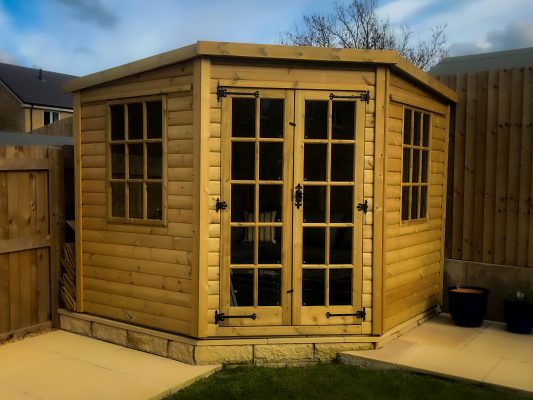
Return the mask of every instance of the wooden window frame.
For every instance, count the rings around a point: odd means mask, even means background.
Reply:
[[[429,218],[429,198],[430,176],[431,154],[432,123],[433,119],[433,114],[425,110],[415,107],[403,105],[402,128],[402,150],[401,175],[400,206],[400,224],[403,225],[415,224],[428,222]],[[415,187],[419,188],[417,211],[417,218],[412,218],[412,190],[408,189],[408,218],[403,219],[404,193],[404,188],[410,188]],[[420,150],[418,173],[418,179],[415,183],[413,180],[413,150]],[[404,143],[406,111],[411,110],[410,133],[410,144]],[[420,135],[419,145],[414,145],[414,140],[415,113],[420,113],[419,137]],[[408,181],[404,181],[404,154],[406,148],[410,151],[410,159],[409,166]],[[423,186],[426,188],[425,211],[425,216],[420,217],[421,205],[421,194]],[[428,139],[427,146],[423,146],[424,124],[424,116],[428,115]],[[426,181],[422,183],[423,159],[422,154],[427,151]]]
[[[53,123],[58,121],[60,118],[60,112],[58,111],[48,110],[44,110],[43,113],[43,126],[45,126]],[[49,119],[48,123],[45,122],[46,116],[46,115],[50,116],[47,118]]]
[[[167,117],[167,111],[166,96],[150,96],[148,97],[130,98],[107,102],[107,116],[106,149],[107,155],[106,160],[107,172],[106,176],[107,206],[107,222],[113,223],[158,226],[167,226]],[[112,161],[111,144],[142,144],[144,157],[143,174],[143,179],[130,179],[128,176],[129,171],[128,164],[128,146],[125,146],[124,161],[124,168],[125,174],[124,178],[112,178]],[[111,184],[115,182],[121,183],[125,183],[125,192],[124,197],[125,215],[128,215],[129,205],[129,189],[128,185],[131,181],[143,184],[143,218],[118,217],[112,216],[112,188]],[[147,119],[146,102],[161,101],[162,107],[162,127],[161,138],[147,138]],[[147,166],[146,145],[151,143],[161,143],[162,147],[162,174],[161,179],[147,178]],[[133,103],[142,103],[143,107],[143,135],[142,139],[128,139],[128,109],[127,105]],[[160,183],[162,192],[161,195],[161,219],[151,219],[147,218],[147,192],[146,185],[149,183]],[[112,133],[111,106],[124,105],[124,139],[118,140],[112,140]]]

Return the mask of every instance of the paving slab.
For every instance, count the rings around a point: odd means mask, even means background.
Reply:
[[[503,323],[485,321],[480,328],[456,327],[448,314],[441,314],[395,340],[388,343],[382,348],[375,350],[341,352],[338,357],[341,362],[376,368],[391,368],[406,369],[448,377],[490,384],[527,392],[533,393],[533,335],[521,335],[507,332]]]
[[[194,366],[154,355],[130,349],[60,330],[56,330],[0,346],[0,399],[47,400],[95,399],[102,400],[120,399],[137,400],[159,399],[217,371],[221,367],[216,365]]]

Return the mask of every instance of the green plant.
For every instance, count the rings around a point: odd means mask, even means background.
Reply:
[[[506,296],[505,301],[510,302],[523,303],[531,305],[533,305],[533,291],[528,291],[516,290]]]

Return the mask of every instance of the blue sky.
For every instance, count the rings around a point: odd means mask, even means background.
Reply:
[[[278,43],[281,32],[291,30],[304,14],[329,11],[335,3],[331,0],[41,0],[0,0],[0,61],[77,75],[83,75],[176,48],[201,40],[209,40],[266,43]],[[408,24],[412,29],[414,39],[428,37],[436,24],[446,24],[447,44],[450,48],[450,56],[533,46],[533,2],[529,0],[380,0],[378,12],[381,17],[389,18],[394,25]]]

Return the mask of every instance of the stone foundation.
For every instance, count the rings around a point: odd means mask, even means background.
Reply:
[[[74,313],[64,310],[59,310],[60,327],[64,330],[109,342],[115,344],[173,359],[182,362],[195,365],[224,364],[249,364],[277,366],[310,364],[320,362],[330,362],[336,359],[338,353],[344,351],[370,349],[375,348],[378,338],[349,336],[327,337],[264,338],[250,339],[231,338],[198,340],[178,335],[170,334],[89,315]]]

